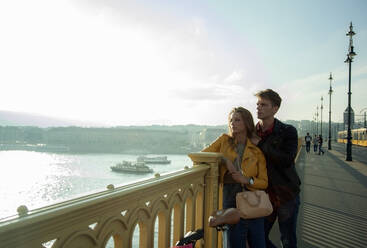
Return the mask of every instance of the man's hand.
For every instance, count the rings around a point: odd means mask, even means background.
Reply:
[[[249,184],[249,178],[244,176],[243,175],[241,171],[237,171],[235,167],[232,162],[232,161],[226,158],[222,158],[224,163],[225,163],[227,169],[231,175],[234,181],[238,183],[247,184]]]
[[[234,171],[236,172],[232,172],[231,175],[234,181],[242,184],[249,184],[249,178],[242,175],[242,172],[238,171]]]
[[[236,171],[236,169],[233,164],[232,161],[228,160],[230,159],[224,158],[223,159],[223,160],[226,166],[227,170],[231,173]]]
[[[250,139],[251,143],[255,144],[253,145],[258,145],[259,141],[260,143],[261,138],[256,135],[255,135]]]

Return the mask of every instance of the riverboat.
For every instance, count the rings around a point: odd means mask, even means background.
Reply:
[[[144,156],[139,156],[137,159],[138,162],[143,162],[147,164],[167,164],[171,163],[171,160],[169,160],[168,161],[167,156],[148,157]]]
[[[114,166],[111,166],[112,171],[117,172],[133,173],[135,174],[152,173],[153,171],[153,169],[152,169],[146,165],[145,164],[144,162],[137,162],[135,163],[127,161],[123,161],[122,163],[118,163]]]

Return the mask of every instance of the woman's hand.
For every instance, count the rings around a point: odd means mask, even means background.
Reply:
[[[242,175],[243,174],[239,171],[233,171],[235,172],[231,172],[231,175],[234,181],[242,184],[249,184],[249,178]]]

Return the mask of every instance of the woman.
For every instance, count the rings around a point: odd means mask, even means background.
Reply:
[[[318,138],[315,134],[313,141],[312,140],[314,147],[314,153],[316,154],[318,147]]]
[[[229,128],[229,133],[222,135],[208,147],[203,150],[205,152],[219,152],[223,154],[225,166],[222,166],[220,170],[220,182],[223,183],[223,208],[236,208],[236,194],[243,190],[243,186],[252,191],[259,189],[264,190],[268,187],[268,182],[265,158],[260,149],[251,143],[251,139],[255,138],[255,129],[253,119],[251,113],[243,107],[238,107],[233,109],[229,114],[228,122]],[[227,236],[224,240],[228,241],[227,247],[233,248],[238,247],[242,248],[245,247],[247,237],[249,237],[249,242],[250,246],[260,248],[265,246],[264,223],[264,218],[259,218],[255,219],[241,219],[239,223],[230,226],[229,230],[222,233]]]

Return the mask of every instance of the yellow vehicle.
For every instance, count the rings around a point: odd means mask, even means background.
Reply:
[[[363,146],[367,147],[367,128],[358,128],[360,129],[355,129],[351,130],[352,142],[352,144],[356,145]],[[343,130],[345,131],[339,131],[338,134],[338,142],[341,143],[347,143],[347,130]]]

